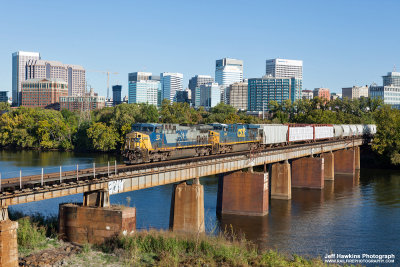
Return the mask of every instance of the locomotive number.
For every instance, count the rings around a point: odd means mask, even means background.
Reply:
[[[246,129],[244,128],[240,129],[238,129],[237,136],[240,137],[245,137]]]

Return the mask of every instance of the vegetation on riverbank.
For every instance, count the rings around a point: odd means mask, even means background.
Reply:
[[[20,256],[24,256],[36,251],[58,246],[59,244],[57,237],[57,231],[58,217],[45,217],[39,214],[28,216],[20,212],[14,211],[11,208],[9,211],[9,218],[14,221],[18,221],[17,239],[18,243],[18,247]]]
[[[263,120],[257,117],[247,115],[228,105],[220,104],[208,111],[202,108],[196,109],[192,108],[186,103],[171,103],[165,99],[160,108],[146,104],[124,104],[90,112],[71,112],[67,110],[57,111],[38,108],[34,109],[22,107],[11,109],[6,104],[0,105],[0,137],[0,147],[23,149],[40,149],[47,150],[56,149],[61,150],[117,152],[123,147],[126,133],[130,132],[132,123],[139,122],[154,122],[192,124],[220,122],[221,123],[307,123],[330,124],[366,124],[375,123],[378,127],[378,132],[374,140],[373,149],[385,162],[400,166],[400,111],[382,104],[382,101],[368,98],[362,98],[358,100],[338,99],[331,101],[325,101],[319,98],[315,98],[311,100],[286,101],[281,104],[271,101],[268,119]]]
[[[326,266],[320,259],[308,259],[295,255],[289,257],[272,250],[266,251],[259,250],[256,246],[244,239],[238,239],[229,234],[229,239],[224,233],[217,236],[213,236],[190,234],[178,234],[167,231],[147,231],[143,232],[139,232],[131,236],[120,236],[108,241],[99,248],[104,252],[118,255],[123,258],[125,263],[130,266],[234,266]]]
[[[244,239],[235,237],[232,233],[222,233],[216,236],[189,234],[178,234],[167,231],[145,231],[136,233],[131,236],[121,236],[113,238],[98,246],[84,245],[79,253],[63,260],[63,265],[68,266],[158,266],[327,266],[319,259],[308,259],[296,255],[288,256],[271,250],[265,251],[260,250],[252,243]],[[20,256],[26,256],[35,253],[40,255],[40,251],[46,249],[48,255],[51,248],[58,252],[58,247],[62,246],[62,242],[58,241],[55,231],[56,217],[45,218],[39,215],[27,217],[21,213],[11,211],[10,215],[12,219],[19,217],[18,242]]]

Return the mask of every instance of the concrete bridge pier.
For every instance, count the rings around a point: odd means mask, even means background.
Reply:
[[[321,156],[324,160],[324,179],[327,180],[334,180],[334,173],[335,175],[334,168],[335,164],[334,163],[334,154],[331,152],[327,152],[329,153],[325,153],[321,154]]]
[[[291,199],[292,196],[291,191],[291,167],[288,161],[287,160],[283,163],[277,163],[270,165],[271,189],[271,199],[287,199],[285,200]]]
[[[184,232],[201,233],[205,232],[204,215],[204,190],[203,185],[201,185],[198,178],[193,179],[193,183],[190,185],[185,182],[175,185],[174,190],[172,197],[171,204],[170,227],[173,231],[180,232]]]
[[[324,189],[324,157],[314,158],[310,157],[308,158],[300,158],[292,161],[292,187],[299,188]]]
[[[222,175],[219,180],[219,186],[217,204],[217,212],[223,214],[247,215],[250,216],[262,216],[268,214],[268,200],[269,196],[268,181],[268,173],[258,172],[244,172],[238,171],[226,175]]]
[[[334,152],[335,162],[334,170],[335,174],[349,174],[354,175],[356,166],[356,149],[346,149],[338,150]],[[358,150],[358,156],[359,154],[359,148]]]
[[[8,207],[0,207],[0,267],[14,267],[19,266],[18,259],[18,251],[17,236],[18,222],[12,221],[8,218]]]
[[[120,234],[132,234],[136,229],[136,209],[131,207],[117,206],[111,206],[109,200],[109,190],[97,190],[84,193],[84,200],[82,204],[60,204],[59,209],[59,233],[61,238],[67,241],[83,244],[87,243],[96,244],[100,244],[107,239]]]
[[[361,147],[357,146],[355,148],[354,146],[355,160],[355,170],[360,170],[360,148]]]

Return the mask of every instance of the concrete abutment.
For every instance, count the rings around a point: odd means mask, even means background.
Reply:
[[[59,209],[59,234],[61,239],[71,242],[82,244],[88,243],[95,244],[100,244],[109,238],[122,234],[132,234],[136,229],[136,209],[131,207],[125,207],[120,205],[116,206],[109,205],[109,193],[105,190],[100,190],[84,193],[84,204],[60,204]]]

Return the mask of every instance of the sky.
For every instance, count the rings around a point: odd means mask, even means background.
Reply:
[[[43,60],[56,60],[68,64],[82,65],[86,70],[87,83],[102,95],[106,95],[107,75],[90,70],[118,72],[110,77],[110,84],[123,84],[123,96],[128,94],[128,72],[145,71],[157,74],[161,72],[179,72],[184,74],[184,88],[188,87],[188,79],[197,74],[215,76],[215,60],[226,57],[244,60],[244,78],[258,78],[265,74],[265,60],[275,58],[298,59],[303,61],[303,89],[326,87],[341,94],[341,88],[356,85],[382,84],[381,76],[393,70],[395,64],[400,71],[400,22],[399,17],[400,1],[396,0],[317,0],[242,1],[236,0],[166,1],[78,0],[61,1],[45,0],[0,0],[0,90],[12,91],[12,53],[20,50],[24,51],[39,52]]]

